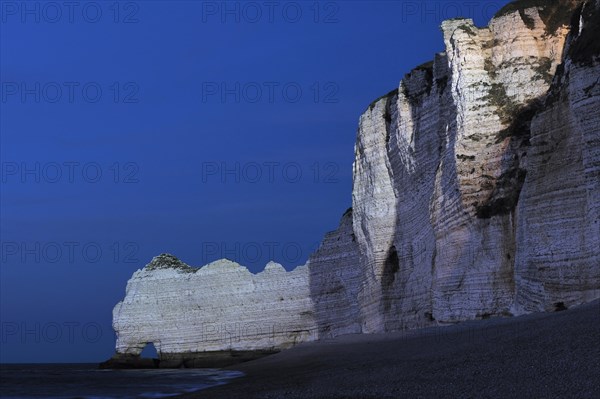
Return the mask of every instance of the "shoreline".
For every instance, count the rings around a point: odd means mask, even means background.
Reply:
[[[564,311],[549,313],[536,313],[510,318],[496,318],[464,322],[455,325],[383,334],[358,334],[341,336],[334,339],[302,344],[274,355],[224,368],[243,372],[245,376],[234,379],[223,385],[179,396],[179,398],[372,398],[419,397],[534,397],[589,398],[600,397],[600,385],[595,382],[600,372],[600,299]]]

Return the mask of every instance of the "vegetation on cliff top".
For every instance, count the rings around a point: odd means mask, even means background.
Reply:
[[[151,262],[145,266],[146,270],[174,269],[189,272],[194,272],[199,269],[190,266],[181,261],[176,257],[170,254],[163,253],[153,258]]]
[[[470,36],[475,36],[478,34],[472,29],[474,28],[472,25],[468,24],[462,24],[457,27],[457,29],[460,29],[465,32]]]
[[[543,0],[517,0],[506,5],[496,13],[495,18],[507,15],[514,12],[518,11],[526,26],[533,29],[533,20],[524,13],[525,10],[531,8],[537,8],[539,13],[540,17],[546,26],[545,30],[547,35],[553,35],[562,25],[568,25],[571,19],[571,15],[576,11],[577,7],[582,4],[583,0],[557,0],[553,1]]]

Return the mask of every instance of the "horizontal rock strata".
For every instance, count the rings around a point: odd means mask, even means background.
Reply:
[[[256,275],[234,262],[220,260],[196,270],[169,255],[161,255],[133,275],[127,286],[126,298],[114,308],[114,326],[117,336],[115,364],[132,364],[147,343],[154,343],[163,366],[221,364],[247,359],[304,342],[351,333],[384,332],[536,311],[560,310],[600,297],[600,39],[600,0],[551,2],[524,0],[508,4],[482,29],[468,19],[455,19],[441,24],[446,51],[407,74],[396,89],[372,103],[359,120],[353,175],[352,208],[345,213],[337,230],[328,234],[306,265],[289,272],[273,262]]]
[[[190,267],[171,255],[164,254],[154,258],[146,267],[134,273],[127,286],[125,299],[117,304],[113,311],[113,326],[117,334],[116,350],[118,354],[138,356],[148,343],[152,343],[163,360],[170,359],[170,363],[179,363],[201,359],[205,352],[213,352],[215,358],[221,357],[220,352],[232,353],[232,357],[248,357],[237,352],[259,351],[274,351],[286,348],[300,342],[316,339],[316,326],[309,286],[309,271],[307,266],[302,266],[291,272],[286,272],[281,265],[271,262],[266,266],[264,271],[255,275],[235,262],[220,260],[198,269]]]

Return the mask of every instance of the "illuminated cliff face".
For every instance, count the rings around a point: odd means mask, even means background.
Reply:
[[[350,333],[384,332],[473,319],[565,308],[600,297],[600,52],[598,45],[600,0],[558,2],[543,6],[526,8],[533,1],[521,1],[506,7],[484,28],[476,28],[469,19],[450,20],[441,24],[447,50],[405,76],[397,89],[372,103],[361,117],[355,149],[353,207],[345,213],[337,230],[328,234],[306,265],[288,273],[272,262],[257,276],[233,262],[219,261],[196,270],[169,256],[160,256],[130,279],[125,299],[114,308],[117,353],[138,355],[147,342],[153,342],[161,355],[177,353],[187,356],[206,351],[278,350],[301,342]]]
[[[566,2],[561,6],[522,9],[507,7],[484,28],[476,28],[470,20],[450,20],[442,24],[446,50],[429,63],[416,68],[403,79],[398,90],[372,104],[360,120],[354,168],[353,211],[354,230],[360,250],[360,264],[364,271],[363,299],[360,304],[364,331],[386,331],[519,312],[521,308],[513,308],[517,287],[515,258],[528,249],[518,240],[516,230],[534,214],[516,209],[524,184],[529,186],[528,173],[536,174],[527,163],[532,149],[531,119],[542,109],[557,66],[561,64],[572,13],[578,2]],[[551,302],[562,299],[537,298],[538,306],[528,306],[527,310],[552,308]],[[579,139],[579,146],[571,149],[576,154],[581,154],[585,142]],[[584,212],[589,203],[572,204]],[[574,246],[569,256],[573,259],[580,257]],[[553,189],[548,186],[538,188],[542,194]],[[567,193],[555,193],[569,202]]]
[[[291,272],[286,272],[281,265],[271,262],[266,266],[264,271],[255,275],[239,264],[226,260],[220,260],[198,269],[187,265],[170,255],[163,254],[154,258],[145,268],[137,271],[128,282],[125,299],[113,309],[113,325],[117,335],[117,353],[139,355],[147,343],[153,343],[158,353],[194,353],[207,351],[211,352],[224,350],[241,351],[286,348],[296,343],[315,339],[315,325],[312,302],[308,286],[308,267],[302,266]]]

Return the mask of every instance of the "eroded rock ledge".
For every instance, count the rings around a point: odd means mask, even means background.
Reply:
[[[466,18],[442,23],[446,51],[407,74],[396,89],[373,102],[361,117],[355,149],[353,207],[344,214],[337,230],[328,234],[306,265],[289,272],[271,262],[256,276],[235,262],[220,260],[196,270],[170,255],[160,255],[130,278],[125,299],[116,306],[113,313],[117,355],[107,367],[135,365],[146,342],[155,344],[161,363],[142,363],[149,367],[218,366],[270,353],[304,342],[351,333],[382,332],[459,322],[464,320],[564,309],[600,297],[600,44],[600,0],[551,2],[521,0],[504,7],[487,27],[479,28]]]

